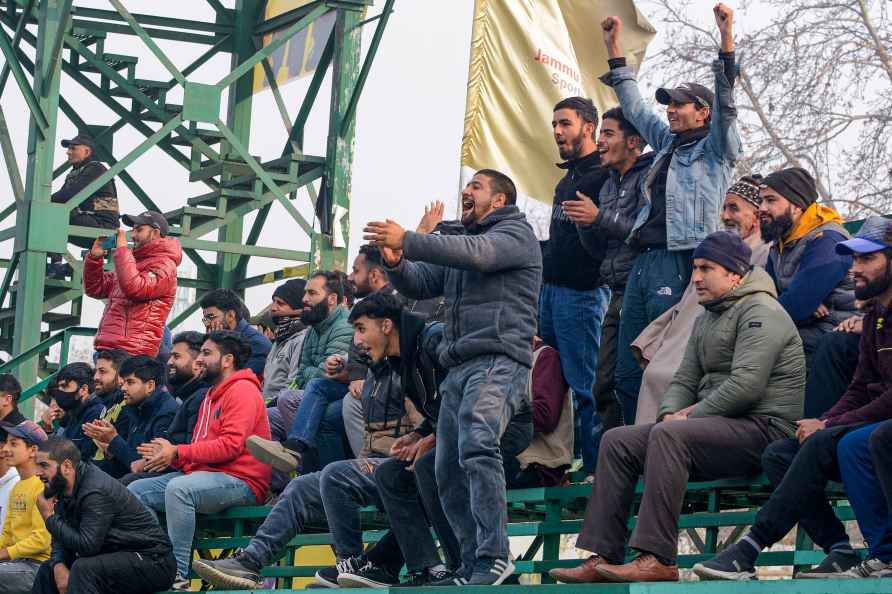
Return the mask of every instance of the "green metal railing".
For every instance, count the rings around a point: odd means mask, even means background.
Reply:
[[[0,366],[0,373],[15,373],[19,366],[44,353],[48,353],[53,346],[61,344],[59,367],[64,366],[68,361],[71,338],[77,336],[94,337],[97,330],[89,327],[73,326],[56,333],[29,349],[23,352]],[[56,370],[33,385],[25,389],[18,400],[20,404],[24,402],[45,389],[56,375]]]

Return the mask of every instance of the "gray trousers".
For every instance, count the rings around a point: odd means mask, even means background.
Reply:
[[[31,592],[35,577],[40,567],[41,563],[32,559],[18,559],[12,560],[0,561],[0,594],[27,594]]]
[[[523,399],[528,398],[529,369],[504,355],[479,356],[452,368],[441,386],[442,399],[437,426],[435,457],[436,479],[443,508],[460,544],[462,559],[508,559],[506,486],[499,442],[502,434]]]
[[[593,490],[588,502],[585,519],[576,547],[596,553],[612,563],[621,563],[624,559],[628,519],[638,478],[643,476],[645,485],[636,526],[628,542],[629,546],[673,562],[677,556],[678,518],[680,514],[688,481],[754,476],[761,472],[761,452],[772,442],[786,435],[764,417],[707,417],[653,424],[618,427],[607,432],[602,439]]]

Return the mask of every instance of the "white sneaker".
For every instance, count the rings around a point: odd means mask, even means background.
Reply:
[[[848,570],[837,576],[842,579],[865,578],[877,578],[892,577],[892,563],[883,561],[876,558],[869,558]]]

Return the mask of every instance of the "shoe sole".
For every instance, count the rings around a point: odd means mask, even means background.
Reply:
[[[725,581],[753,581],[757,580],[755,572],[728,572],[711,569],[700,564],[695,564],[692,569],[693,573],[698,576],[701,580],[712,581],[724,580]]]
[[[193,570],[206,582],[218,588],[242,590],[252,590],[262,588],[263,581],[259,582],[245,578],[241,578],[222,572],[210,565],[200,560],[194,560],[192,566]]]
[[[603,579],[599,579],[600,575],[593,580],[589,581],[573,578],[566,576],[562,577],[551,572],[549,572],[549,576],[558,581],[562,583],[571,584],[599,583],[604,583]]]
[[[332,582],[319,574],[319,572],[317,572],[314,577],[315,581],[314,583],[308,585],[307,587],[315,586],[320,588],[324,588],[335,589],[340,587],[336,582]]]
[[[355,574],[343,573],[338,575],[338,585],[343,588],[370,588],[383,589],[396,586],[395,584],[391,584],[374,581]]]
[[[246,447],[249,452],[254,458],[263,463],[271,465],[275,469],[281,472],[288,473],[295,471],[297,468],[297,462],[295,458],[282,450],[282,446],[277,442],[270,442],[256,436],[250,436],[246,442]]]

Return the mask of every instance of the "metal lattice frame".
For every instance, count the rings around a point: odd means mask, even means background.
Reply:
[[[73,6],[73,0],[0,0],[0,49],[5,59],[0,76],[0,97],[11,77],[25,101],[30,117],[26,172],[21,174],[4,113],[0,105],[0,145],[15,201],[0,211],[0,241],[15,238],[14,250],[0,282],[0,347],[17,355],[34,347],[46,333],[40,330],[47,323],[51,332],[80,322],[82,263],[67,252],[65,227],[69,236],[96,237],[103,231],[68,225],[69,211],[113,176],[126,185],[146,209],[160,210],[125,168],[151,148],[158,147],[188,173],[188,180],[205,184],[208,192],[188,199],[185,206],[166,214],[188,257],[197,266],[198,279],[181,279],[181,285],[204,290],[220,286],[243,290],[315,268],[345,268],[346,248],[335,248],[330,227],[333,207],[349,210],[354,119],[359,98],[395,0],[387,0],[379,17],[363,21],[370,0],[317,0],[266,21],[264,0],[237,0],[234,10],[223,7],[218,0],[207,0],[217,18],[211,23],[129,12],[121,0],[109,0],[112,11]],[[298,111],[292,120],[267,58],[310,23],[333,14],[335,24]],[[81,130],[93,133],[100,158],[108,163],[110,170],[65,205],[51,204],[49,188],[68,166],[53,167],[59,111]],[[262,163],[248,152],[252,115],[252,84],[254,67],[262,65],[289,137],[279,158]],[[256,245],[273,203],[280,203],[310,240],[310,252]],[[324,78],[329,70],[333,79],[325,156],[303,154],[304,130]],[[169,80],[144,80],[136,77],[138,58],[104,51],[107,35],[136,35],[171,75]],[[89,126],[59,93],[63,73],[92,95],[120,118],[110,126]],[[188,76],[221,52],[231,54],[231,71],[214,85],[191,82]],[[156,44],[158,38],[208,47],[202,55],[182,69]],[[128,154],[115,159],[107,147],[113,134],[128,125],[146,139]],[[71,282],[45,279],[46,253],[63,252],[75,271]],[[245,276],[251,256],[288,260],[300,264],[249,278]],[[293,205],[300,188],[319,206],[321,234]],[[41,360],[36,356],[17,367],[20,381],[27,387],[36,382]],[[377,19],[369,50],[360,67],[361,28]],[[168,92],[178,86],[183,88],[183,105],[168,103]],[[258,213],[246,235],[243,220],[253,212]],[[196,310],[194,306],[170,322],[173,327]],[[221,115],[223,89],[229,89],[225,117]],[[34,47],[35,61],[22,51],[22,43]],[[342,235],[347,238],[349,216],[340,219]],[[16,212],[16,225],[3,228],[2,222]],[[216,261],[206,261],[199,251],[216,252]],[[277,33],[265,47],[260,47],[263,34]],[[51,312],[68,303],[70,312]],[[313,182],[322,187],[318,197]]]

